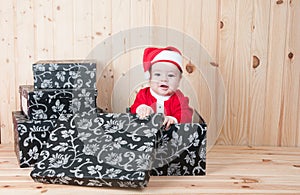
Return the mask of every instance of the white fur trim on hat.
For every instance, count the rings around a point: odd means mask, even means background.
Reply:
[[[152,63],[158,62],[161,61],[167,61],[172,62],[178,65],[181,70],[182,70],[182,60],[183,60],[181,55],[180,54],[180,53],[174,51],[168,50],[164,50],[162,51],[158,54],[156,55],[152,61]]]

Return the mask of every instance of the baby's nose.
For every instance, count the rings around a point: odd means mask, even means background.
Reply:
[[[167,75],[164,75],[164,73],[161,77],[161,81],[167,81],[168,79]]]

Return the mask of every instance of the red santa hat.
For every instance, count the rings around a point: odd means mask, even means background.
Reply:
[[[180,51],[174,47],[168,46],[170,47],[162,48],[157,48],[151,47],[147,48],[144,50],[143,61],[143,65],[146,79],[150,79],[150,75],[149,71],[152,65],[159,62],[166,62],[174,64],[180,71],[181,73],[182,71],[182,62],[183,60],[182,55]]]

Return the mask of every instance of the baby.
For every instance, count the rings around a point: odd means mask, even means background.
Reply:
[[[130,108],[131,113],[137,114],[140,119],[142,119],[155,112],[164,114],[165,118],[163,124],[167,130],[171,124],[182,123],[190,123],[192,120],[193,109],[189,106],[189,99],[178,89],[182,75],[182,63],[183,59],[180,51],[174,47],[158,48],[149,47],[144,50],[143,61],[143,66],[146,77],[149,81],[150,87],[143,88],[139,91],[133,104]]]

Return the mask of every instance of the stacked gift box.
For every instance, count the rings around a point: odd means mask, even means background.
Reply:
[[[96,105],[96,62],[88,60],[78,61],[41,61],[33,64],[34,82],[33,86],[24,85],[19,87],[21,102],[21,111],[13,112],[13,117],[15,129],[16,151],[21,167],[34,166],[30,176],[36,181],[46,183],[64,184],[88,186],[130,187],[135,188],[146,186],[151,175],[155,176],[170,175],[205,175],[206,163],[206,124],[199,114],[195,113],[197,120],[193,123],[172,125],[168,132],[161,126],[164,117],[159,114],[153,114],[143,121],[129,113],[104,113]]]
[[[77,113],[84,115],[89,115],[96,112],[96,99],[97,95],[96,86],[96,62],[92,60],[65,60],[61,61],[55,60],[50,61],[40,61],[32,65],[34,80],[34,85],[22,85],[19,87],[21,112],[12,112],[15,129],[15,149],[21,167],[26,167],[34,165],[44,144],[46,143],[51,131],[58,127],[60,124],[67,123],[67,118]]]

